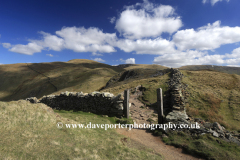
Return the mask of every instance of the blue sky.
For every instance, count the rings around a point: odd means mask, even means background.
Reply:
[[[240,0],[130,0],[87,0],[89,1],[77,0],[9,0],[7,1],[2,1],[0,7],[0,18],[1,22],[0,29],[0,64],[25,63],[34,63],[60,61],[68,61],[72,59],[87,59],[94,60],[111,65],[128,63],[143,64],[157,64],[172,67],[178,67],[186,65],[205,65],[240,66],[240,13],[239,8],[240,4]]]

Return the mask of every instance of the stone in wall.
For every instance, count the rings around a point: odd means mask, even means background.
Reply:
[[[171,74],[172,72],[172,76],[168,82],[169,90],[170,90],[171,108],[173,110],[184,111],[185,105],[187,102],[188,104],[187,98],[189,95],[186,91],[187,85],[181,83],[181,82],[183,75],[178,69],[172,69]]]
[[[97,91],[87,94],[89,93],[77,92],[70,92],[66,91],[58,95],[50,95],[42,97],[39,101],[35,97],[27,98],[26,100],[30,101],[32,103],[43,103],[54,109],[61,110],[69,110],[78,111],[91,112],[93,113],[106,115],[113,116],[119,116],[117,117],[123,116],[123,102],[121,98],[121,94],[115,96],[111,93],[107,92],[97,92]]]

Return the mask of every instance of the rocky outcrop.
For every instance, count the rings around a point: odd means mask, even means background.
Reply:
[[[79,111],[90,112],[98,114],[106,115],[111,116],[115,116],[119,117],[123,116],[123,99],[121,98],[121,94],[115,96],[111,93],[107,92],[95,92],[97,91],[87,94],[88,93],[76,92],[71,92],[65,91],[67,92],[63,92],[59,95],[51,95],[45,96],[39,100],[38,100],[34,97],[29,98],[25,99],[33,103],[43,103],[54,109],[61,110],[68,110]]]

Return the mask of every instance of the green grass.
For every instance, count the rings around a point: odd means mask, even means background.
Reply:
[[[239,102],[240,92],[240,75],[235,75],[213,71],[183,71],[184,77],[182,81],[188,85],[187,91],[190,93],[190,97],[188,98],[189,104],[187,107],[187,114],[194,117],[202,118],[211,122],[218,122],[225,127],[230,130],[240,130],[240,109],[239,105],[240,101]]]
[[[26,101],[20,100],[21,101],[4,102],[0,102],[0,125],[1,129],[0,132],[1,137],[0,142],[0,159],[19,159],[17,160],[33,159],[96,159],[160,159],[159,155],[154,154],[149,150],[140,150],[133,147],[129,147],[122,144],[121,139],[124,137],[116,133],[115,129],[110,129],[106,130],[97,128],[93,129],[67,128],[64,126],[61,130],[56,127],[56,122],[61,122],[64,124],[89,124],[89,122],[100,124],[110,124],[114,122],[114,118],[102,117],[93,114],[80,112],[76,113],[60,111],[59,113],[55,113],[52,109],[43,104],[32,104]]]
[[[179,148],[179,147],[184,149],[183,150],[189,154],[190,154],[201,157],[208,160],[224,160],[229,159],[234,160],[238,160],[240,156],[240,147],[235,144],[226,142],[218,138],[216,138],[211,135],[207,134],[199,136],[190,136],[187,134],[181,131],[182,132],[174,132],[170,133],[167,137],[162,138],[162,139],[166,144],[171,145],[172,145]],[[157,130],[156,129],[155,134],[161,135],[162,131]]]
[[[0,68],[0,101],[7,101],[23,99],[30,97],[35,97],[40,98],[45,95],[53,94],[57,94],[61,92],[69,91],[75,92],[73,91],[79,92],[81,91],[87,93],[92,92],[98,90],[105,85],[110,78],[114,75],[124,70],[123,69],[89,60],[74,60],[67,62],[62,62],[42,63],[20,64],[22,63],[17,64],[1,65]],[[47,77],[50,77],[50,84]],[[52,85],[53,84],[56,86],[58,90]],[[42,73],[44,74],[39,74],[38,72]]]

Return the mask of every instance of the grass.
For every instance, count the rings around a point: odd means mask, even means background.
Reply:
[[[69,128],[63,127],[61,130],[56,127],[56,122],[61,122],[64,124],[87,124],[90,122],[100,124],[110,124],[114,122],[114,118],[102,117],[88,113],[75,113],[60,111],[59,113],[55,113],[52,109],[43,104],[32,104],[23,100],[7,102],[0,102],[0,126],[1,128],[0,133],[1,137],[0,142],[0,159],[19,159],[17,160],[26,159],[71,159],[75,160],[80,159],[144,159],[160,159],[159,155],[154,154],[149,150],[140,150],[133,147],[129,147],[122,144],[121,139],[124,137],[116,133],[115,129],[109,129],[105,131],[104,129],[89,129]]]
[[[230,130],[240,130],[240,109],[239,105],[240,89],[240,77],[239,75],[223,73],[214,71],[182,71],[184,75],[182,82],[188,84],[188,92],[190,93],[190,97],[188,98],[189,104],[187,107],[187,113],[191,116],[201,118],[208,121],[213,122],[217,121],[218,122],[225,127]]]
[[[109,79],[114,75],[124,70],[123,69],[89,60],[71,60],[73,61],[65,62],[39,63],[23,64],[17,64],[1,65],[0,68],[0,101],[7,101],[23,99],[30,97],[35,97],[39,98],[45,95],[53,94],[57,94],[61,92],[68,91],[72,91],[89,93],[99,89],[104,86]],[[52,84],[49,83],[49,79],[46,77],[49,77]],[[53,84],[56,86],[58,90],[52,85]],[[38,72],[42,73],[44,74],[39,74]]]
[[[168,135],[168,137],[163,137],[162,139],[166,144],[176,146],[174,147],[180,148],[178,147],[183,148],[184,152],[197,156],[201,157],[208,160],[227,160],[225,159],[234,160],[238,160],[240,155],[240,147],[235,144],[226,142],[218,138],[216,138],[208,134],[203,135],[199,136],[191,136],[181,131],[179,132],[173,132]],[[156,129],[155,134],[161,135],[162,133],[161,131],[157,130]]]
[[[208,70],[217,71],[230,74],[236,74],[240,75],[240,68],[238,67],[233,67],[223,66],[207,65],[189,65],[187,66],[183,66],[178,69],[183,70],[188,70],[192,71],[196,70],[194,71],[201,70]]]
[[[129,79],[124,81],[118,82],[117,82],[113,85],[102,90],[104,93],[104,91],[113,93],[116,95],[123,92],[125,89],[129,89],[134,88],[140,85],[146,89],[143,92],[143,96],[138,99],[149,106],[154,105],[152,106],[153,108],[157,100],[157,90],[158,88],[162,88],[164,94],[167,90],[167,86],[166,83],[170,75],[166,74],[165,75],[153,78],[134,79]]]
[[[154,65],[140,64],[135,64],[133,65],[132,65],[128,67],[124,68],[124,69],[128,70],[135,69],[156,69],[161,70],[169,68],[164,66],[153,64]]]

